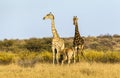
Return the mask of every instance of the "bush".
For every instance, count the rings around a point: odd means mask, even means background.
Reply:
[[[24,67],[30,67],[28,66],[33,67],[37,61],[35,60],[38,53],[34,52],[21,52],[17,54],[18,56],[19,57],[15,59],[17,64]]]
[[[88,61],[92,61],[99,62],[108,63],[106,62],[113,63],[120,62],[120,52],[113,52],[109,51],[105,52],[102,51],[100,52],[92,50],[86,50],[85,53],[84,53]]]
[[[36,63],[40,62],[42,63],[45,62],[51,62],[52,60],[52,55],[50,54],[53,54],[47,51],[42,51],[44,52],[20,52],[18,55],[19,58],[16,60],[18,65],[25,67],[30,67],[28,66],[33,67]]]
[[[13,62],[13,59],[15,55],[12,53],[4,52],[0,52],[0,64],[9,64]]]
[[[52,62],[52,53],[51,53],[47,51],[44,51],[40,53],[36,58],[39,62]]]

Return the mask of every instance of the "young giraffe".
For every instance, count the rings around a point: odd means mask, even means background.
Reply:
[[[80,35],[78,27],[78,20],[77,16],[74,16],[73,19],[73,25],[75,25],[75,33],[73,43],[74,51],[75,49],[74,56],[74,64],[75,62],[75,58],[77,52],[77,56],[78,58],[79,49],[81,54],[84,58],[83,52],[84,44],[84,40]]]
[[[72,63],[71,62],[72,57],[74,53],[74,49],[72,48],[66,48],[61,51],[60,52],[60,61],[62,64],[63,66],[63,64],[67,59],[68,64]]]
[[[45,20],[46,19],[50,19],[51,20],[51,24],[52,28],[51,26],[52,30],[53,37],[52,41],[52,45],[53,59],[53,64],[55,64],[55,62],[59,63],[59,61],[58,56],[60,51],[64,49],[64,40],[60,38],[55,27],[54,19],[55,19],[53,14],[51,12],[42,18]]]

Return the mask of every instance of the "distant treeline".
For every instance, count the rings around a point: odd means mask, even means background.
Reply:
[[[23,51],[32,52],[38,52],[47,51],[51,52],[52,38],[31,38],[29,39],[25,39],[21,40],[17,39],[5,39],[0,41],[0,51],[7,52],[11,51],[12,52],[19,52]],[[85,41],[85,48],[83,49],[89,49],[99,51],[120,51],[120,35],[116,34],[115,35],[111,35],[107,34],[107,35],[94,36],[83,37]],[[68,37],[70,38],[63,38],[65,41],[65,46],[68,47],[72,47],[73,37]]]

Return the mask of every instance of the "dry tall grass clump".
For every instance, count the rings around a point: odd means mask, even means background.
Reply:
[[[0,78],[120,78],[120,65],[118,64],[112,64],[94,63],[90,64],[86,62],[84,62],[75,64],[67,65],[59,66],[61,65],[55,65],[44,63],[45,64],[39,63],[41,64],[36,64],[35,67],[30,67],[26,68],[22,67],[19,66],[14,64],[6,65],[0,65]]]

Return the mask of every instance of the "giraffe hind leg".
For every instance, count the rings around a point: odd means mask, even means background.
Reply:
[[[83,51],[84,47],[84,45],[81,45],[81,51],[80,51],[82,56],[84,57]]]
[[[81,56],[85,59],[84,52],[83,53],[84,45],[80,45],[80,52]]]

